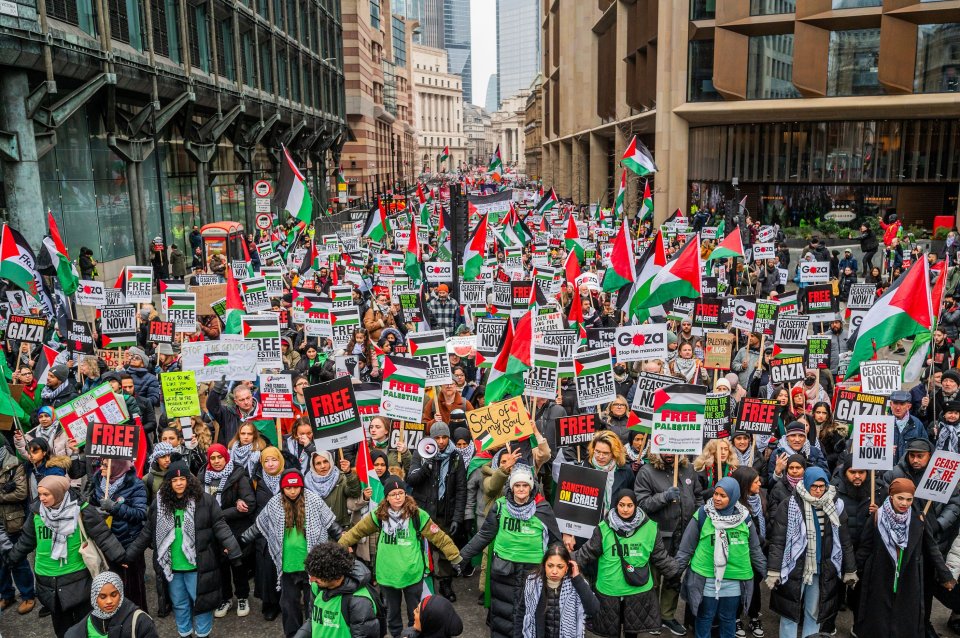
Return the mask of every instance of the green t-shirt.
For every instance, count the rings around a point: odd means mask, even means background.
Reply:
[[[87,638],[108,638],[108,634],[101,633],[97,630],[92,621],[92,616],[88,616],[87,625]]]
[[[35,572],[38,576],[55,577],[62,576],[84,570],[86,567],[79,550],[82,542],[79,521],[74,532],[67,538],[67,555],[64,561],[52,558],[51,554],[53,543],[53,533],[43,522],[39,514],[34,516],[35,535],[37,542],[35,557]]]
[[[304,533],[295,528],[285,529],[282,551],[282,573],[290,573],[303,572],[305,569],[305,560],[308,553],[307,540]]]
[[[184,572],[195,571],[197,566],[188,560],[182,549],[183,537],[182,528],[184,517],[184,510],[180,509],[174,511],[174,522],[175,526],[174,531],[175,536],[173,544],[171,548],[171,568],[173,571]]]
[[[378,541],[376,562],[378,582],[386,586],[401,589],[415,584],[423,579],[425,570],[422,547],[412,520],[408,520],[406,525],[398,530],[392,537],[381,530]],[[429,516],[424,510],[418,510],[418,528],[422,530]],[[380,521],[375,518],[375,513],[370,513],[376,523],[381,526]]]

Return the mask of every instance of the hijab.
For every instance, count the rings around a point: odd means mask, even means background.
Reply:
[[[610,508],[607,517],[607,521],[610,527],[617,533],[623,536],[629,536],[645,521],[646,516],[639,507],[637,497],[633,489],[624,488],[616,492],[612,499]],[[633,516],[627,519],[622,518],[619,514],[617,506],[626,497],[633,503],[635,507]]]
[[[326,499],[335,487],[341,475],[340,471],[334,463],[333,458],[330,452],[325,450],[317,450],[313,455],[324,457],[330,464],[330,471],[325,477],[317,474],[313,466],[313,459],[311,458],[309,470],[304,477],[305,487],[318,494],[322,498]]]
[[[111,618],[120,610],[124,600],[124,590],[122,581],[119,575],[110,571],[104,571],[94,578],[91,585],[90,592],[91,615],[96,618],[103,620]],[[120,602],[111,614],[101,610],[97,602],[100,591],[108,584],[113,585],[120,594]]]
[[[279,449],[273,446],[269,446],[261,451],[259,460],[262,470],[262,479],[272,494],[277,494],[279,490],[280,479],[283,473],[285,465],[282,454]],[[273,457],[279,461],[279,469],[276,474],[270,474],[266,469],[264,465],[264,461]]]
[[[461,635],[463,631],[463,623],[451,602],[442,596],[432,595],[423,599],[420,604],[420,620],[421,630],[418,638],[446,638]]]

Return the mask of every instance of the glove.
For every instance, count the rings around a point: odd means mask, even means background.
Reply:
[[[16,491],[17,486],[15,481],[12,480],[5,483],[0,488],[1,492],[7,494]]]
[[[668,501],[672,501],[679,500],[681,493],[679,487],[675,486],[671,486],[666,490],[664,492],[665,499]]]
[[[460,523],[455,521],[449,524],[449,536],[451,537],[455,536],[460,528]]]
[[[768,574],[764,581],[769,589],[773,590],[779,582],[779,574],[776,572],[768,572]]]
[[[221,380],[215,383],[210,387],[210,391],[219,395],[221,398],[227,396],[227,388],[226,375],[222,375]]]
[[[452,564],[452,569],[456,577],[461,577],[463,573],[463,560]]]
[[[424,472],[432,474],[434,470],[435,465],[433,459],[429,459],[422,462],[421,468]]]
[[[852,586],[857,584],[856,583],[860,580],[855,572],[853,573],[848,573],[844,574],[842,579],[844,584]]]
[[[104,497],[100,499],[99,505],[101,509],[108,513],[113,512],[116,506],[116,502],[112,499]]]

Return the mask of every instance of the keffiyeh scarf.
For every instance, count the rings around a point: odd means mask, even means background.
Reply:
[[[213,494],[218,504],[222,506],[221,497],[226,484],[234,469],[234,461],[232,456],[221,471],[215,471],[207,467],[204,473],[204,482],[206,486],[217,485],[215,493]]]
[[[251,476],[255,468],[259,464],[260,456],[260,451],[253,449],[253,443],[243,445],[236,443],[230,452],[231,460],[235,466],[243,467],[247,472]]]
[[[817,571],[816,546],[816,535],[820,532],[814,508],[830,520],[835,535],[840,526],[839,513],[835,501],[836,487],[832,485],[828,486],[823,496],[818,499],[810,495],[802,483],[794,487],[803,504],[802,520],[796,499],[791,498],[788,510],[788,523],[786,540],[789,553],[796,558],[800,547],[804,548],[803,584],[811,584],[813,576]],[[834,537],[834,553],[838,550],[839,538]],[[800,526],[801,519],[805,530],[805,534],[801,539]]]
[[[51,531],[52,537],[51,558],[65,563],[68,557],[68,538],[77,530],[80,507],[73,495],[68,491],[59,505],[53,508],[48,508],[41,503],[40,505],[39,514],[44,525]]]
[[[611,528],[617,533],[622,536],[629,536],[646,521],[646,515],[638,508],[636,508],[634,517],[628,521],[623,520],[619,515],[615,507],[610,509],[607,516],[607,521]]]
[[[960,423],[956,424],[952,424],[945,422],[941,422],[937,440],[936,449],[954,452],[960,452]]]
[[[55,388],[45,386],[41,392],[41,398],[50,403],[51,403],[61,395],[66,393],[70,389],[70,385],[67,381],[63,382]]]
[[[882,540],[888,552],[896,564],[899,552],[906,548],[908,542],[909,528],[911,517],[911,509],[907,509],[905,513],[899,513],[893,507],[888,497],[881,506],[877,516],[877,526]]]
[[[463,462],[465,468],[469,468],[470,463],[474,456],[476,451],[476,448],[472,441],[469,444],[462,448],[456,448],[457,453],[459,454]]]
[[[332,465],[330,472],[325,476],[320,476],[312,469],[305,474],[304,479],[306,488],[325,499],[332,491],[337,483],[341,475],[340,470]]]
[[[175,528],[174,511],[170,510],[162,501],[162,499],[157,499],[156,546],[156,558],[161,567],[168,582],[173,580],[171,549],[175,539]],[[183,508],[184,516],[181,528],[182,535],[181,550],[188,561],[196,565],[195,526],[195,518],[196,504],[193,499],[189,499]]]
[[[756,519],[758,529],[761,539],[766,537],[766,525],[765,516],[762,505],[761,495],[757,494],[755,495],[750,495],[746,498],[751,511],[752,516]]]
[[[381,531],[391,537],[395,536],[398,530],[405,525],[408,519],[404,515],[404,510],[395,510],[392,508],[388,508],[387,511],[388,516],[387,520],[382,522]]]
[[[560,585],[558,604],[560,613],[559,638],[578,638],[584,635],[585,613],[581,602],[570,577],[564,577]],[[538,634],[537,629],[537,613],[530,613],[529,609],[537,611],[541,597],[545,594],[546,584],[541,576],[531,575],[526,580],[523,594],[526,607],[528,612],[524,614],[522,626],[522,638],[536,638]]]
[[[716,584],[715,591],[717,599],[719,598],[724,574],[729,555],[729,539],[726,531],[743,523],[750,514],[741,503],[735,503],[733,512],[729,514],[722,514],[716,510],[712,498],[704,506],[704,511],[714,525],[714,577]]]
[[[277,575],[276,588],[280,592],[283,555],[283,542],[286,529],[284,507],[281,499],[288,498],[281,493],[274,496],[257,516],[256,525],[267,542],[269,553],[276,566]],[[321,497],[307,490],[303,490],[305,519],[304,524],[304,532],[307,542],[307,551],[328,540],[328,530],[336,517]]]

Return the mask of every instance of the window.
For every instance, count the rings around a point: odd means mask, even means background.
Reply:
[[[716,0],[691,0],[690,7],[691,12],[690,17],[691,20],[707,20],[715,18]]]
[[[399,67],[405,67],[407,58],[406,53],[405,30],[405,21],[393,15],[392,20],[392,40],[394,56],[394,63]]]
[[[714,40],[695,40],[689,42],[688,53],[688,101],[693,102],[721,100],[719,96],[712,83],[714,55]]]
[[[830,32],[828,68],[828,79],[827,96],[877,95],[883,92],[878,80],[878,68],[880,29],[863,29],[861,30],[839,31]]]
[[[142,31],[140,26],[141,20],[141,9],[139,0],[109,0],[108,9],[111,38],[129,44],[139,50],[143,50]]]
[[[262,38],[260,46],[260,65],[262,80],[261,90],[270,93],[274,93],[272,70],[272,60],[270,42],[270,38]]]
[[[793,34],[783,34],[751,37],[749,43],[747,99],[769,99],[792,98],[801,96],[792,83]]]
[[[794,13],[796,9],[796,0],[751,0],[750,9],[752,15],[774,15]]]
[[[191,65],[199,68],[208,73],[211,69],[209,33],[207,22],[207,5],[192,6],[193,15],[190,24],[189,38]]]
[[[243,61],[244,82],[249,86],[256,88],[256,63],[254,50],[253,31],[248,31],[241,34],[241,53]]]
[[[175,0],[154,0],[151,6],[152,15],[153,40],[155,52],[160,55],[168,58],[174,62],[180,64],[181,60],[179,36],[179,3]]]
[[[370,23],[372,28],[379,29],[381,22],[381,9],[380,0],[370,0]]]
[[[832,0],[832,9],[841,9],[858,8],[882,6],[882,0]]]
[[[919,25],[918,31],[917,56],[915,71],[915,93],[960,92],[960,23]]]
[[[48,0],[46,5],[48,16],[79,27],[90,35],[96,35],[96,13],[94,7],[93,0]]]
[[[221,75],[232,81],[236,81],[236,65],[234,48],[233,27],[232,18],[227,18],[218,22],[218,26],[216,34],[217,38],[217,52],[219,63],[219,70]]]
[[[288,86],[287,71],[287,56],[285,52],[279,52],[277,56],[277,80],[278,92],[281,97],[290,98],[287,90]]]

